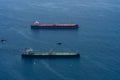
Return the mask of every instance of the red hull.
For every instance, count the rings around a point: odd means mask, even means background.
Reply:
[[[51,28],[60,29],[77,29],[78,28],[78,24],[33,24],[32,23],[31,28],[46,28],[44,29],[48,28],[47,29]]]

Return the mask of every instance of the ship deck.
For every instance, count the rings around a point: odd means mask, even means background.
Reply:
[[[32,26],[79,26],[76,24],[32,24]]]
[[[23,54],[22,52],[22,57],[79,57],[81,55],[79,53],[69,52],[30,52],[28,53],[24,52]]]
[[[78,29],[78,24],[32,24],[31,27],[33,29]]]
[[[31,55],[77,55],[79,53],[67,52],[51,52],[53,53],[47,52],[31,52],[28,54],[29,53],[24,53],[22,54]]]

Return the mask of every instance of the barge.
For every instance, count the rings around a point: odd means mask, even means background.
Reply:
[[[78,29],[78,24],[41,24],[39,21],[35,21],[31,26],[32,29]]]
[[[28,49],[27,49],[22,53],[22,57],[27,57],[25,58],[29,57],[29,58],[33,57],[46,58],[59,58],[57,57],[65,58],[63,57],[67,58],[71,58],[74,57],[74,58],[78,57],[79,59],[80,55],[81,54],[74,52],[55,52],[51,51],[47,52],[35,52],[31,50],[33,49],[30,48]]]

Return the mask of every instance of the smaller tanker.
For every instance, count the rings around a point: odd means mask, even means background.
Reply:
[[[38,22],[40,21],[35,21],[31,26],[31,28],[36,29],[78,29],[78,24],[42,24]]]

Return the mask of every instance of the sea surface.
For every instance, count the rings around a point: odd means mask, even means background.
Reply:
[[[0,42],[0,80],[120,80],[120,0],[0,0],[0,40],[7,40],[4,42]],[[53,59],[25,59],[21,58],[21,54],[25,48],[32,48],[36,51],[49,51],[51,48],[55,51],[63,51],[72,52],[76,51],[80,53],[81,57],[78,59],[74,58],[68,59],[63,58]],[[31,30],[30,25],[37,20],[41,23],[74,23],[79,24],[79,30],[44,30]],[[58,42],[62,43],[62,45],[57,45]]]

